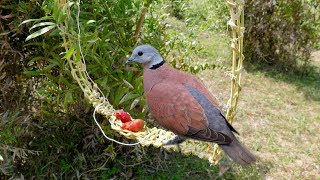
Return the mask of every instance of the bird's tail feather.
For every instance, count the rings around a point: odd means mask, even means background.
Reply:
[[[250,165],[250,164],[255,162],[256,160],[255,156],[243,145],[236,139],[234,138],[232,143],[227,145],[220,145],[220,146],[227,155],[236,162],[244,166]]]

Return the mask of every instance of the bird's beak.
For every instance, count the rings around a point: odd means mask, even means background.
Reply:
[[[126,62],[125,64],[127,65],[128,64],[133,62],[134,58],[130,57]]]

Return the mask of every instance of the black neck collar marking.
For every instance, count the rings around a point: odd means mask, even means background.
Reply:
[[[156,64],[151,67],[149,68],[153,70],[154,70],[162,66],[165,62],[166,61],[161,61],[160,63]]]

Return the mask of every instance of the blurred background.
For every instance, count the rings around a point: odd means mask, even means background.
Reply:
[[[47,178],[62,179],[76,178],[111,179],[218,179],[263,179],[267,178],[310,179],[320,178],[320,138],[319,133],[320,121],[320,0],[266,0],[258,1],[246,0],[245,5],[244,67],[239,107],[234,125],[240,134],[240,138],[259,159],[257,165],[249,168],[243,168],[225,159],[220,163],[227,168],[221,169],[219,165],[211,166],[208,161],[172,152],[166,153],[152,147],[125,147],[106,140],[94,123],[92,116],[93,108],[85,98],[80,88],[73,79],[67,62],[64,58],[63,40],[59,34],[62,28],[67,28],[69,37],[77,38],[78,32],[76,21],[77,9],[76,2],[63,0],[1,0],[0,5],[0,176],[6,179],[14,178],[39,179]],[[222,0],[156,0],[82,0],[80,6],[81,47],[87,64],[87,70],[92,79],[97,83],[115,109],[123,109],[130,112],[136,118],[147,119],[149,116],[143,95],[142,75],[141,67],[136,66],[129,68],[124,65],[126,59],[136,45],[148,43],[156,47],[168,63],[177,68],[197,75],[217,98],[222,107],[227,104],[230,88],[230,78],[227,74],[231,67],[230,31],[227,27],[229,12],[226,2]],[[123,142],[131,142],[112,130],[103,116],[97,116],[108,136]],[[70,19],[66,19],[66,8],[70,9]],[[139,25],[139,19],[146,13],[143,23]],[[29,23],[20,24],[28,19]],[[66,27],[58,26],[63,23]]]

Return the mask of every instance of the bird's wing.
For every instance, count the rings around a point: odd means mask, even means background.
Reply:
[[[147,101],[150,111],[157,121],[157,123],[165,128],[170,130],[179,135],[199,140],[214,142],[221,144],[228,144],[232,142],[232,140],[230,137],[216,129],[209,127],[209,123],[204,109],[183,84],[175,83],[161,83],[154,85],[150,91],[146,95]]]
[[[212,105],[209,109],[211,110],[209,111],[214,111],[216,116],[220,116],[219,119],[223,119],[223,120],[227,125],[230,130],[238,134],[239,134],[230,123],[229,123],[221,112],[218,104],[216,100],[216,99],[204,85],[204,84],[199,81],[198,80],[197,78],[191,75],[187,74],[183,75],[186,79],[186,85],[189,91],[191,87],[195,87],[197,88],[192,88],[198,92],[195,94],[201,94],[202,97],[205,97],[205,99],[209,100]],[[196,99],[199,101],[197,102],[202,101],[203,98],[199,99]],[[194,97],[194,92],[193,95]]]

